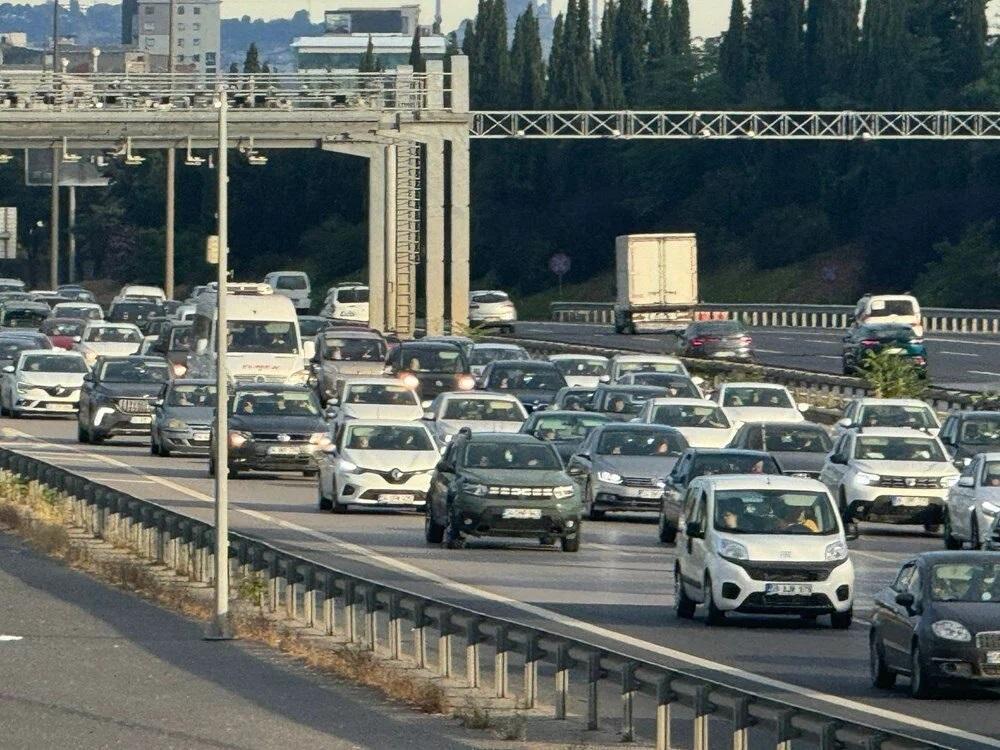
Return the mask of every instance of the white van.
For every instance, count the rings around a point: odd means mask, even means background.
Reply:
[[[308,274],[300,271],[281,271],[268,273],[264,280],[276,293],[291,299],[297,311],[309,311],[311,304],[311,284]]]
[[[299,333],[298,319],[293,303],[286,297],[274,294],[269,285],[229,283],[226,300],[229,336],[227,367],[230,380],[239,383],[305,385],[311,376],[306,362],[315,355],[315,342],[303,342]],[[192,348],[188,356],[188,378],[214,378],[216,373],[217,299],[215,292],[202,294],[199,298],[192,328]]]
[[[369,320],[369,287],[359,283],[337,285],[329,290],[321,315],[330,319],[367,324]]]
[[[830,614],[832,627],[844,630],[852,625],[855,578],[842,519],[827,488],[816,480],[776,475],[701,476],[690,483],[683,499],[677,541],[675,572],[675,609],[678,617],[690,619],[700,603],[706,607],[708,624],[720,624],[730,612],[763,615],[798,615],[808,619]]]
[[[911,326],[917,336],[923,336],[924,332],[922,314],[919,303],[915,297],[908,295],[873,295],[869,294],[862,297],[857,303],[853,317],[855,325],[878,324],[903,324]]]
[[[136,298],[144,298],[151,299],[157,302],[162,302],[166,301],[166,295],[163,289],[157,286],[143,285],[136,285],[124,285],[115,299],[123,299],[127,297]]]

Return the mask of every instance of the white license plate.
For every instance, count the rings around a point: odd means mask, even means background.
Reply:
[[[378,502],[384,504],[408,504],[413,502],[413,496],[406,494],[380,494],[378,498]]]
[[[503,511],[502,517],[505,519],[527,519],[536,520],[541,518],[541,509],[519,508],[508,508]]]
[[[647,499],[657,499],[661,498],[662,494],[662,490],[641,490],[639,494],[640,498]]]
[[[993,665],[1000,665],[1000,651],[989,651],[986,655],[986,664]]]
[[[297,455],[299,451],[297,447],[293,446],[273,446],[268,449],[268,454],[276,456],[290,456]]]
[[[892,505],[895,507],[925,507],[931,502],[930,498],[922,497],[892,497]]]
[[[65,412],[74,411],[74,405],[70,403],[49,403],[46,408],[52,411]]]
[[[812,594],[812,586],[808,584],[795,584],[765,583],[765,594],[770,595],[785,596],[808,595]]]
[[[152,416],[135,416],[130,419],[131,424],[143,425],[147,425],[151,424],[152,420]]]
[[[209,432],[195,432],[193,435],[193,440],[198,441],[205,441],[205,442],[209,441],[211,436]]]
[[[904,353],[904,349],[896,347],[886,349],[886,353],[896,355]]]

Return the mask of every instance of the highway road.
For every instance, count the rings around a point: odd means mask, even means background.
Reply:
[[[926,335],[931,382],[939,387],[981,391],[1000,391],[1000,338],[987,336],[963,336],[956,334]],[[778,328],[761,329],[751,329],[759,363],[770,366],[785,367],[841,375],[842,332],[826,329]],[[617,335],[610,325],[545,322],[523,322],[514,326],[518,337],[664,353],[675,353],[677,337],[667,334]]]
[[[873,593],[887,584],[903,561],[918,551],[942,548],[941,541],[913,528],[863,527],[863,537],[851,545],[858,574],[859,597],[856,623],[848,632],[833,631],[824,623],[809,625],[790,619],[734,618],[729,625],[709,631],[700,619],[678,623],[671,611],[672,549],[656,544],[654,519],[616,519],[585,525],[582,551],[573,555],[531,545],[475,540],[463,551],[450,551],[423,543],[422,520],[414,515],[373,511],[341,516],[317,512],[315,480],[298,476],[260,475],[231,483],[232,527],[345,570],[448,601],[596,642],[608,648],[689,670],[834,714],[934,738],[956,748],[1000,748],[1000,712],[996,712],[997,693],[975,692],[950,693],[932,704],[907,699],[904,679],[894,692],[877,691],[870,686],[867,674],[867,627]],[[212,490],[204,459],[150,457],[146,444],[114,441],[99,447],[77,445],[74,420],[4,420],[2,443],[137,496],[155,500],[184,513],[210,521]]]

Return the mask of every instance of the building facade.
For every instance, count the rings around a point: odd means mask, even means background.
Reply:
[[[169,58],[173,55],[174,71],[180,73],[196,73],[210,75],[218,73],[221,60],[221,0],[126,0],[122,7],[123,41],[148,56],[151,69],[160,72],[169,70]],[[173,18],[173,33],[171,50],[171,14]]]

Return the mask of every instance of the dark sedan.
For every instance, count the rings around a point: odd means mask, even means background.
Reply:
[[[418,393],[426,409],[439,393],[451,391],[467,391],[475,389],[475,379],[472,375],[466,357],[457,345],[446,342],[426,342],[422,340],[401,343],[389,353],[386,365],[386,373],[397,377],[406,385]]]
[[[282,386],[247,386],[237,388],[229,405],[230,413],[228,424],[228,478],[236,478],[241,471],[253,470],[268,471],[300,471],[307,476],[317,474],[317,454],[332,444],[328,433],[329,427],[314,391],[306,387]],[[209,474],[214,477],[216,471],[214,451],[210,451]],[[212,440],[217,439],[213,431]]]
[[[922,338],[918,337],[911,326],[897,324],[872,324],[859,326],[850,330],[843,340],[842,368],[844,374],[854,374],[860,371],[866,357],[874,353],[885,352],[898,355],[908,360],[915,366],[922,377],[927,376],[927,351]]]
[[[565,463],[594,428],[608,422],[608,416],[582,411],[566,411],[544,410],[532,413],[521,427],[521,432],[532,435],[553,445]]]
[[[581,386],[567,386],[559,390],[548,408],[554,410],[558,410],[581,411],[590,409],[592,404],[596,388]]]
[[[217,394],[215,382],[207,380],[174,380],[167,385],[160,399],[156,403],[150,438],[150,454],[167,457],[174,453],[208,455]]]
[[[514,360],[496,360],[487,365],[480,379],[480,388],[484,390],[510,394],[517,397],[528,412],[544,408],[551,404],[559,390],[567,386],[566,379],[556,366],[549,362]]]
[[[939,437],[957,466],[963,468],[971,463],[972,458],[981,453],[1000,451],[1000,411],[957,411],[950,414],[944,422],[939,433]]]
[[[674,398],[705,398],[697,384],[704,382],[700,378],[696,380],[680,373],[654,372],[632,372],[621,376],[615,383],[619,385],[645,385],[663,388],[666,392],[663,396]]]
[[[26,331],[0,331],[0,369],[16,363],[22,351],[55,348],[47,335]]]
[[[730,448],[766,451],[775,459],[784,474],[806,478],[818,479],[828,455],[832,449],[832,442],[825,428],[817,424],[805,423],[780,423],[753,422],[742,425],[728,446]]]
[[[124,322],[136,324],[146,334],[149,320],[162,315],[163,311],[161,305],[157,302],[148,300],[130,299],[113,302],[105,319],[109,322],[120,323]]]
[[[668,394],[667,390],[661,387],[653,386],[601,385],[596,389],[590,409],[595,412],[605,414],[611,419],[617,421],[630,421],[638,417],[649,399],[664,397]]]
[[[899,674],[909,676],[911,697],[930,698],[943,685],[957,684],[1000,687],[1000,555],[990,552],[931,552],[921,554],[903,565],[892,585],[876,596],[870,632],[870,671],[873,684],[880,689],[892,689]]]
[[[754,359],[753,341],[749,332],[741,322],[733,320],[705,321],[690,324],[681,336],[681,356],[742,360],[750,360]]]
[[[160,358],[129,356],[125,357],[98,357],[90,373],[84,377],[78,416],[78,440],[82,443],[98,443],[115,436],[146,436],[150,434],[155,400],[159,398],[163,385],[170,379],[166,361]]]

